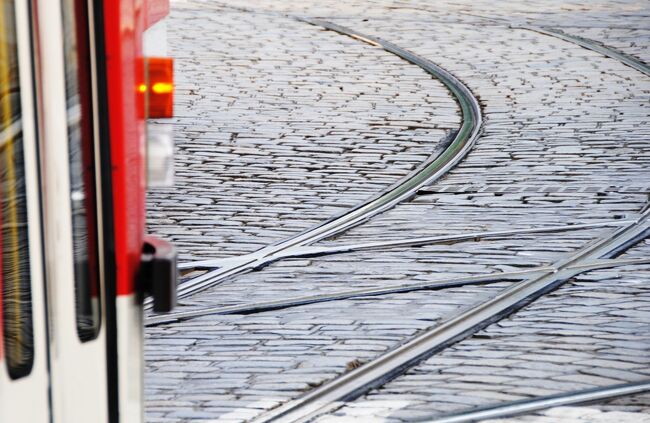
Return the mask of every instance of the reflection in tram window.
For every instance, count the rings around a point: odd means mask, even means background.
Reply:
[[[93,340],[98,334],[100,322],[100,291],[96,194],[95,189],[94,141],[92,105],[91,70],[87,0],[63,0],[65,71],[70,171],[70,195],[72,219],[75,277],[77,329],[81,341]]]
[[[0,0],[0,287],[2,317],[3,347],[8,372],[11,378],[25,377],[31,370],[34,352],[33,347],[32,317],[26,199],[20,97],[20,87],[18,73],[14,0]]]

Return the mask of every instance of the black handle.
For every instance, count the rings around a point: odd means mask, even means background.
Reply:
[[[147,295],[153,296],[153,312],[169,312],[176,306],[178,273],[177,262],[177,255],[174,245],[161,239],[151,236],[146,236],[143,248],[140,274],[140,278],[142,298]]]

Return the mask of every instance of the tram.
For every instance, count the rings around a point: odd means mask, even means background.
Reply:
[[[145,193],[148,186],[168,182],[171,166],[171,135],[164,125],[148,123],[147,118],[171,118],[173,99],[172,61],[167,57],[145,57],[143,44],[149,30],[154,32],[169,11],[169,0],[0,0],[0,423],[143,422],[143,298],[151,294],[155,311],[168,311],[174,306],[176,287],[176,255],[172,245],[145,234]]]

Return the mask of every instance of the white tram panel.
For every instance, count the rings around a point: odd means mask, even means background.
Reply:
[[[33,365],[28,375],[17,379],[10,378],[2,356],[0,356],[0,422],[22,422],[37,423],[49,421],[47,355],[45,313],[45,300],[42,267],[39,196],[36,145],[36,124],[34,114],[32,60],[30,41],[30,18],[27,2],[15,1],[15,16],[5,16],[5,20],[15,18],[20,92],[21,120],[13,123],[22,130],[25,164],[25,177],[27,204],[29,255],[31,259],[29,265],[32,309],[33,345]]]
[[[42,88],[43,120],[42,149],[43,168],[42,177],[46,268],[50,311],[50,343],[52,412],[54,423],[81,423],[106,421],[108,417],[107,402],[107,383],[105,322],[102,316],[98,336],[93,340],[82,343],[78,336],[75,300],[75,283],[70,194],[70,178],[68,137],[63,43],[62,2],[53,0],[38,3],[39,39],[43,73]]]

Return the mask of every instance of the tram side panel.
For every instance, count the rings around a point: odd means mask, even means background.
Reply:
[[[122,422],[139,423],[143,421],[143,334],[142,299],[152,292],[155,310],[166,311],[175,303],[176,263],[172,245],[144,235],[148,153],[154,166],[149,165],[150,184],[170,177],[171,133],[151,130],[147,147],[146,117],[171,117],[173,88],[171,60],[160,58],[148,60],[143,57],[142,40],[146,28],[160,21],[170,10],[166,0],[56,0],[24,2],[0,0],[0,368],[0,422]]]
[[[171,245],[151,237],[145,238],[145,198],[147,185],[158,183],[147,172],[155,158],[169,166],[172,161],[155,146],[171,144],[171,134],[148,131],[146,120],[155,111],[164,110],[154,116],[158,118],[171,117],[171,107],[173,84],[171,72],[159,72],[160,68],[170,67],[170,61],[156,60],[149,61],[144,55],[143,39],[147,29],[169,14],[169,0],[122,0],[118,2],[105,1],[103,5],[103,25],[107,111],[110,140],[112,199],[113,244],[115,265],[115,336],[109,339],[117,357],[109,357],[109,363],[113,358],[117,366],[117,390],[120,421],[133,422],[143,421],[143,331],[142,300],[145,295],[154,294],[154,309],[165,311],[175,304],[176,274],[175,253]],[[160,94],[156,91],[156,81],[160,86],[172,88]],[[169,169],[164,169],[161,174],[169,174]]]
[[[42,266],[40,213],[37,163],[36,128],[30,35],[30,16],[27,2],[4,0],[0,3],[0,422],[49,422],[49,416],[45,300]]]

